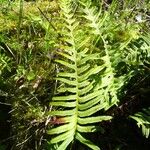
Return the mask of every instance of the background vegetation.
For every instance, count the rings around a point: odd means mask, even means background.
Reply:
[[[105,43],[109,53],[111,66],[113,70],[114,80],[109,82],[114,88],[107,85],[101,90],[106,90],[105,94],[105,98],[111,102],[103,109],[96,112],[96,115],[112,116],[111,120],[99,122],[95,123],[102,129],[102,132],[87,133],[86,137],[92,141],[103,150],[148,150],[150,146],[150,141],[149,137],[150,129],[150,103],[149,99],[150,87],[150,14],[150,4],[149,0],[142,0],[110,1],[106,0],[102,3],[100,0],[86,1],[81,1],[82,3],[76,0],[69,6],[68,1],[46,0],[0,0],[0,94],[0,150],[19,150],[17,149],[28,150],[57,149],[61,145],[59,142],[53,145],[49,141],[54,138],[49,129],[62,124],[57,119],[56,114],[50,115],[55,110],[67,110],[60,106],[55,107],[51,102],[61,86],[66,86],[54,78],[61,72],[69,72],[70,68],[55,62],[55,60],[61,60],[62,58],[59,53],[63,53],[65,49],[72,48],[72,43],[65,37],[69,33],[65,22],[68,15],[72,14],[75,19],[81,23],[75,27],[76,33],[76,42],[81,54],[83,49],[87,48],[91,50],[88,54],[93,59],[97,59],[93,56],[89,54],[100,54],[101,59],[106,54],[100,50],[106,50]],[[105,79],[106,85],[110,79],[105,74],[110,73],[107,69],[93,74],[93,78],[87,75],[92,80],[99,81],[99,78]],[[76,141],[69,145],[68,149],[91,149]],[[102,60],[88,60],[87,63],[92,67],[99,66],[103,66]],[[59,96],[67,96],[71,93],[65,91],[64,93],[59,93]],[[96,19],[90,18],[93,15],[97,16],[101,23],[99,25]],[[92,11],[90,17],[86,10]],[[107,64],[104,63],[105,68],[108,68]],[[101,34],[105,42],[100,38]],[[101,10],[101,14],[98,15],[99,10]],[[91,22],[96,23],[95,27]],[[117,99],[114,98],[116,93]],[[112,94],[115,89],[114,95]]]

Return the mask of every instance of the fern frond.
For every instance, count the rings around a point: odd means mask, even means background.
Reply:
[[[92,39],[87,38],[88,35],[80,37],[82,40],[82,42],[79,42],[79,34],[81,33],[79,24],[76,17],[73,14],[72,1],[62,0],[60,3],[61,10],[64,22],[64,26],[63,30],[69,32],[63,35],[64,42],[69,44],[65,46],[63,51],[58,53],[60,55],[60,59],[55,61],[59,64],[63,66],[65,72],[61,71],[57,74],[56,80],[59,81],[60,85],[57,90],[55,95],[52,100],[54,100],[49,104],[56,107],[56,110],[49,112],[49,116],[56,116],[56,120],[58,119],[60,121],[60,125],[49,130],[48,134],[57,135],[51,139],[50,144],[54,144],[59,143],[59,145],[57,149],[61,150],[65,150],[68,145],[75,139],[79,140],[82,143],[94,150],[99,150],[100,148],[96,146],[91,142],[82,136],[82,132],[94,132],[99,130],[102,131],[102,128],[94,124],[102,121],[109,120],[113,117],[109,116],[95,116],[95,113],[107,107],[107,104],[103,96],[104,92],[100,87],[105,87],[101,84],[105,84],[102,82],[100,83],[101,78],[99,76],[99,87],[97,84],[97,79],[93,76],[103,73],[107,66],[105,63],[97,64],[93,65],[92,61],[101,60],[101,55],[95,52],[91,53],[90,48],[85,45]]]
[[[146,109],[145,110],[144,108],[142,112],[139,112],[131,116],[129,117],[133,119],[137,122],[138,127],[142,129],[142,132],[145,137],[148,138],[150,134],[150,107]]]
[[[117,89],[115,86],[115,80],[116,80],[114,76],[115,75],[114,70],[113,62],[111,59],[110,53],[107,45],[107,41],[105,39],[106,37],[102,36],[104,28],[105,30],[106,21],[107,21],[109,16],[107,11],[103,14],[102,15],[101,10],[97,10],[97,8],[92,6],[90,2],[90,1],[83,3],[82,1],[81,3],[83,6],[83,10],[85,14],[84,17],[89,21],[88,25],[92,28],[90,29],[93,30],[93,33],[97,39],[100,39],[104,46],[103,48],[104,52],[104,56],[100,58],[104,61],[104,63],[106,68],[104,74],[103,72],[102,80],[105,80],[101,82],[105,84],[101,84],[101,88],[105,88],[104,97],[105,99],[108,103],[108,108],[106,106],[106,110],[107,109],[113,105],[117,103],[119,101],[117,97]],[[109,94],[110,96],[107,95]]]

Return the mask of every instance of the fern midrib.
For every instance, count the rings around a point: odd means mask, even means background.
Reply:
[[[75,123],[75,131],[77,130],[78,116],[78,112],[79,98],[79,93],[78,80],[78,73],[77,60],[77,52],[75,48],[75,44],[74,46],[74,53],[75,61],[75,65],[76,71],[75,69],[76,79],[76,92],[77,90],[76,95],[76,110]],[[74,42],[75,42],[75,41],[74,40]],[[75,132],[75,133],[76,133],[77,132]]]
[[[73,30],[71,30],[70,35],[72,39],[73,43],[72,42],[73,49],[74,55],[73,53],[74,57],[74,61],[75,59],[74,63],[76,70],[75,68],[76,79],[75,77],[76,83],[76,92],[77,90],[76,95],[76,109],[75,122],[74,121],[75,124],[74,137],[77,130],[78,118],[78,112],[79,98],[79,94],[78,79],[78,74],[77,59],[77,52],[76,48],[75,39],[73,34]],[[70,25],[71,27],[71,24]]]
[[[78,73],[77,60],[77,51],[75,55],[75,59],[76,71],[75,69],[76,73],[76,83],[77,81],[76,88],[76,92],[77,90],[76,97],[77,95],[76,102],[76,124],[75,131],[77,131],[78,117],[78,113],[79,99],[79,90],[78,81],[79,83],[78,78]]]

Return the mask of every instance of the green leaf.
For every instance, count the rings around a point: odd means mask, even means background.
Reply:
[[[64,140],[62,144],[58,146],[60,147],[57,148],[57,150],[65,150],[69,144],[73,141],[74,138],[75,137],[71,136],[69,137],[65,140]]]
[[[92,115],[102,109],[106,107],[108,105],[105,103],[104,103],[94,106],[93,107],[83,111],[78,111],[79,118],[80,117],[86,117]]]
[[[73,64],[71,64],[62,60],[55,60],[56,62],[61,64],[69,68],[76,70],[76,66]]]
[[[79,82],[81,82],[88,79],[91,75],[99,73],[103,68],[104,70],[104,66],[98,66],[90,69],[85,73],[78,78]]]
[[[75,128],[75,124],[72,122],[64,125],[58,126],[60,127],[56,127],[52,129],[51,129],[46,133],[50,134],[58,134],[69,131],[69,130],[73,130]]]
[[[76,99],[77,97],[77,95],[70,95],[66,96],[56,96],[51,99],[54,101],[71,101]]]
[[[76,74],[74,73],[70,73],[60,72],[59,71],[58,76],[65,77],[76,78]]]
[[[85,64],[85,65],[79,68],[78,69],[78,73],[79,75],[86,71],[90,68],[90,64]]]
[[[81,96],[85,94],[86,93],[90,92],[93,88],[94,86],[93,85],[94,81],[92,82],[88,85],[85,87],[81,89],[80,88],[79,95]]]
[[[81,134],[77,132],[76,135],[76,139],[80,141],[82,143],[86,145],[92,149],[93,150],[100,150],[100,148],[92,143],[92,142],[86,139],[82,136],[81,135]]]
[[[50,142],[50,143],[54,144],[52,143],[57,143],[65,140],[72,137],[74,134],[74,130],[70,130],[57,136],[53,138]]]
[[[95,53],[97,54],[92,54],[88,55],[79,61],[78,62],[78,66],[80,66],[86,63],[88,62],[86,61],[92,60],[96,60],[101,58],[99,56],[100,54]]]
[[[80,103],[84,103],[90,100],[95,98],[96,97],[101,95],[101,91],[95,91],[92,93],[88,94],[84,96],[79,97],[79,101]]]
[[[141,127],[142,128],[142,132],[145,137],[148,138],[150,134],[150,107],[146,109],[141,110],[143,111],[141,112],[139,112],[129,117],[135,120],[136,121],[139,128]]]
[[[78,123],[81,124],[88,124],[95,123],[103,121],[106,121],[112,119],[112,117],[110,116],[98,116],[96,117],[92,117],[82,118],[78,118]]]
[[[54,116],[52,115],[59,116],[69,116],[77,114],[76,113],[76,108],[72,110],[66,110],[62,111],[64,110],[60,111],[52,111],[47,114]]]
[[[77,91],[76,87],[74,88],[62,87],[56,90],[60,93],[64,92],[62,93],[67,92],[76,93],[76,89]]]
[[[74,57],[67,54],[61,52],[57,52],[58,54],[72,61],[74,61]]]
[[[92,126],[87,125],[85,126],[86,125],[82,126],[78,124],[77,127],[78,132],[82,132],[80,133],[86,132],[84,133],[88,132],[86,133],[91,132],[95,132],[100,131],[98,132],[104,133],[104,129],[100,126],[94,126],[90,125]]]
[[[54,102],[50,102],[50,105],[54,106],[58,106],[69,107],[76,107],[76,101],[72,102],[62,102],[58,101],[60,102],[56,102],[52,101]]]
[[[96,132],[97,130],[96,126],[85,126],[77,125],[77,130],[80,132],[86,132],[84,133],[92,132]]]
[[[103,101],[103,96],[101,95],[83,104],[80,104],[79,102],[79,110],[84,110],[88,109],[92,107],[98,103],[100,103],[102,101],[103,103],[102,99]]]
[[[55,79],[65,83],[69,85],[73,85],[76,86],[77,82],[76,81],[72,81],[68,79],[64,78],[60,78],[58,77]]]
[[[78,83],[78,87],[81,88],[88,86],[90,83],[87,79],[86,81],[80,82]]]

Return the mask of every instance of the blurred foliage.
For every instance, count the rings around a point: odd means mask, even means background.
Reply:
[[[0,12],[0,90],[1,104],[4,108],[6,103],[12,107],[7,113],[11,114],[11,119],[12,129],[10,135],[10,144],[12,141],[12,149],[28,149],[31,145],[37,149],[41,146],[43,142],[43,138],[39,138],[45,131],[45,123],[47,119],[46,111],[50,110],[49,102],[53,93],[54,87],[54,81],[52,80],[55,73],[55,67],[52,63],[55,51],[55,46],[51,39],[57,38],[53,31],[48,22],[41,13],[38,8],[39,7],[42,11],[42,12],[50,15],[57,9],[54,5],[56,1],[26,1],[18,0],[14,1],[1,1],[0,4],[1,5]],[[2,130],[0,134],[4,134]],[[38,20],[34,19],[38,17]],[[52,8],[48,7],[51,5]],[[31,144],[33,141],[33,145]]]

